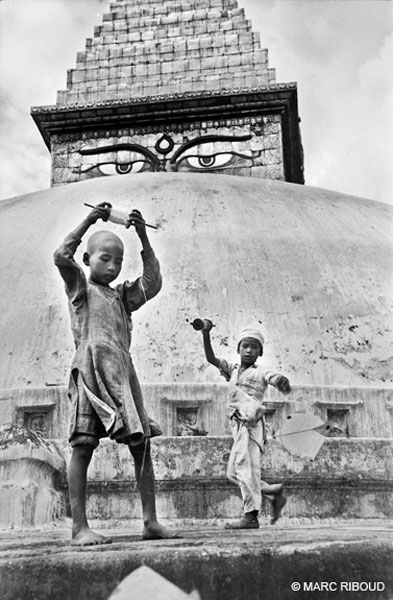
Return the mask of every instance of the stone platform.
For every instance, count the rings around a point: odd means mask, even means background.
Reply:
[[[393,600],[393,522],[378,520],[300,522],[284,518],[274,527],[263,521],[259,530],[237,532],[225,530],[222,522],[179,522],[176,527],[183,537],[179,539],[146,542],[140,539],[140,523],[128,522],[128,526],[105,531],[113,540],[113,544],[97,547],[73,548],[69,546],[69,523],[38,529],[0,531],[0,587],[2,600],[107,600],[119,582],[143,563],[188,592],[196,588],[202,600],[241,600],[332,599]],[[299,591],[291,590],[297,583],[301,585]]]

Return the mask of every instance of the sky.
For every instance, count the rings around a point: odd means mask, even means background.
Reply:
[[[306,185],[319,187],[393,204],[393,0],[237,0],[252,22],[253,30],[260,32],[262,47],[268,48],[270,67],[275,67],[277,82],[297,81],[302,140],[305,157],[305,173]],[[0,0],[0,199],[49,188],[50,184],[50,155],[30,115],[30,106],[55,104],[57,90],[65,90],[67,69],[75,67],[76,53],[85,49],[85,38],[93,36],[93,28],[102,22],[102,14],[108,11],[109,0]]]

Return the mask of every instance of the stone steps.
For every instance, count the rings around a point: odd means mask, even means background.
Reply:
[[[293,457],[275,441],[268,441],[263,459],[263,478],[270,482],[282,482],[286,487],[288,499],[284,514],[288,519],[307,518],[325,519],[330,518],[393,518],[393,439],[353,439],[327,438],[314,460]],[[156,438],[152,440],[152,453],[156,478],[157,511],[162,519],[207,519],[211,520],[235,518],[242,513],[242,505],[238,487],[226,479],[226,466],[232,442],[229,436],[203,437],[174,437]],[[133,471],[133,463],[126,448],[106,440],[99,445],[89,469],[88,496],[89,518],[96,520],[124,520],[140,517],[140,502]],[[270,504],[263,501],[263,517],[268,520],[270,516]],[[67,456],[70,452],[66,446],[60,450]]]
[[[211,526],[189,526],[178,528],[183,537],[179,539],[151,541],[141,541],[140,536],[141,526],[130,528],[119,528],[102,532],[112,537],[113,543],[106,546],[77,548],[69,546],[70,530],[61,526],[52,530],[15,530],[11,532],[0,532],[0,570],[2,600],[49,600],[107,600],[120,582],[143,563],[188,593],[196,588],[202,600],[265,600],[285,600],[311,598],[326,599],[337,597],[346,599],[389,600],[393,597],[393,551],[391,542],[392,530],[386,523],[359,520],[355,523],[329,522],[310,525],[305,523],[295,526],[270,526],[251,531],[234,532]],[[329,591],[317,589],[324,581],[332,585]],[[292,591],[291,586],[299,582],[298,592]],[[357,586],[364,581],[361,592]]]

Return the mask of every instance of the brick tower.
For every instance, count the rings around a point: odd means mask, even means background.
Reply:
[[[93,38],[86,39],[86,50],[77,54],[76,67],[68,71],[67,90],[58,92],[56,105],[32,108],[32,115],[51,153],[52,159],[52,186],[101,176],[153,171],[206,171],[304,183],[302,152],[297,104],[297,88],[295,83],[275,83],[275,69],[269,68],[268,50],[261,48],[259,34],[252,31],[251,24],[235,0],[118,0],[111,4],[100,25],[95,28]]]

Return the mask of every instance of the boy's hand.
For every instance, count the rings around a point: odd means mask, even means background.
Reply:
[[[210,332],[213,327],[215,326],[211,320],[209,319],[203,319],[203,324],[202,333],[209,332]]]
[[[281,375],[277,380],[275,384],[278,390],[283,393],[288,395],[291,391],[291,387],[288,378],[283,375]]]
[[[104,221],[108,221],[108,220],[112,206],[109,202],[102,202],[94,207],[92,211],[87,216],[88,221],[92,224],[96,223],[97,220],[101,219]]]
[[[126,228],[128,228],[132,225],[134,226],[137,233],[139,237],[146,237],[146,230],[145,221],[140,211],[134,208],[131,213],[129,213],[126,223]]]

